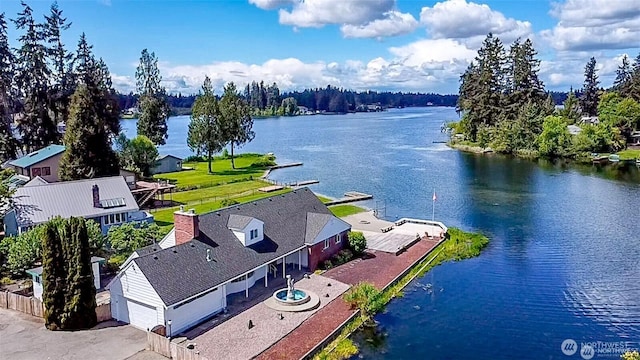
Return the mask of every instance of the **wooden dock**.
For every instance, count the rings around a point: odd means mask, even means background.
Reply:
[[[338,199],[325,203],[326,207],[327,206],[342,204],[355,202],[372,199],[373,195],[363,193],[354,191],[350,191],[350,192],[345,193],[343,198]]]
[[[289,163],[276,165],[271,167],[270,169],[273,170],[285,168],[301,166],[304,164],[301,162],[296,162],[294,163]]]
[[[273,185],[271,186],[263,187],[258,189],[258,191],[266,193],[272,192],[284,189],[284,186],[277,185]]]
[[[301,181],[289,184],[293,187],[301,187],[314,184],[318,184],[319,182],[319,180],[307,180],[305,181]]]

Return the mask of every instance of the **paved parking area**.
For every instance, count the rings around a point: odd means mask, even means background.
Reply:
[[[226,321],[206,332],[196,337],[186,341],[186,343],[195,343],[195,347],[205,358],[214,360],[218,359],[231,360],[251,359],[264,351],[296,328],[315,313],[330,303],[347,290],[350,286],[335,280],[318,275],[312,275],[307,279],[303,279],[295,283],[295,288],[312,291],[320,297],[320,308],[303,312],[280,312],[267,307],[264,303],[260,303]],[[249,320],[253,325],[252,329],[248,328]],[[281,320],[278,316],[279,312],[284,316]]]
[[[0,308],[0,360],[65,359],[110,359],[125,359],[135,355],[144,350],[146,345],[146,333],[127,325],[119,325],[114,322],[105,322],[90,330],[68,332],[47,330],[42,320],[19,312]],[[158,359],[149,353],[149,357],[143,359]]]

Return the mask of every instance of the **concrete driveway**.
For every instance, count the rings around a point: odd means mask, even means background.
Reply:
[[[127,325],[119,325],[114,322],[105,322],[100,324],[94,329],[74,332],[50,331],[44,327],[44,322],[40,319],[14,311],[0,308],[0,360],[44,359],[125,359],[137,354],[145,349],[146,343],[146,333]]]

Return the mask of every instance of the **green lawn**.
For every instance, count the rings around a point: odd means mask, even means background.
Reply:
[[[343,205],[337,205],[329,207],[330,210],[335,216],[340,217],[346,217],[346,216],[364,212],[367,210],[365,209],[357,206],[345,204]]]
[[[246,181],[227,184],[193,190],[175,192],[172,198],[174,202],[185,204],[199,201],[216,200],[212,198],[219,198],[228,197],[235,194],[239,194],[250,191],[253,191],[263,187],[269,186],[271,184],[257,180]]]
[[[173,183],[177,184],[179,188],[184,189],[192,186],[207,187],[228,183],[255,179],[261,177],[264,173],[266,167],[251,167],[251,164],[263,157],[263,156],[259,154],[243,154],[242,156],[235,159],[236,170],[231,168],[231,159],[217,159],[212,162],[212,168],[213,174],[208,173],[208,162],[194,162],[184,163],[182,167],[189,167],[194,169],[177,172],[154,175],[154,178],[168,180]]]
[[[322,201],[320,202],[326,203],[332,201],[332,199],[327,197],[321,196],[323,195],[317,195],[316,193],[316,196]]]
[[[620,157],[620,160],[627,160],[640,159],[640,150],[632,149],[627,149],[621,151],[617,153]]]
[[[176,206],[177,207],[165,208],[150,213],[152,213],[157,224],[161,227],[164,232],[168,232],[173,226],[173,213],[180,208]],[[258,192],[252,195],[245,196],[234,198],[233,199],[239,203],[244,203],[286,193],[292,191],[289,189],[283,189],[283,190],[267,193]],[[223,207],[221,204],[221,199],[191,206],[189,206],[189,209],[194,208],[197,214],[204,214]]]

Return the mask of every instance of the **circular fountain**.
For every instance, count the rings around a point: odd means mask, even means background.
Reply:
[[[266,300],[265,303],[270,308],[281,311],[292,312],[304,311],[312,309],[319,305],[319,298],[315,293],[305,290],[294,288],[294,281],[289,274],[287,276],[287,288],[275,291],[272,297]]]

